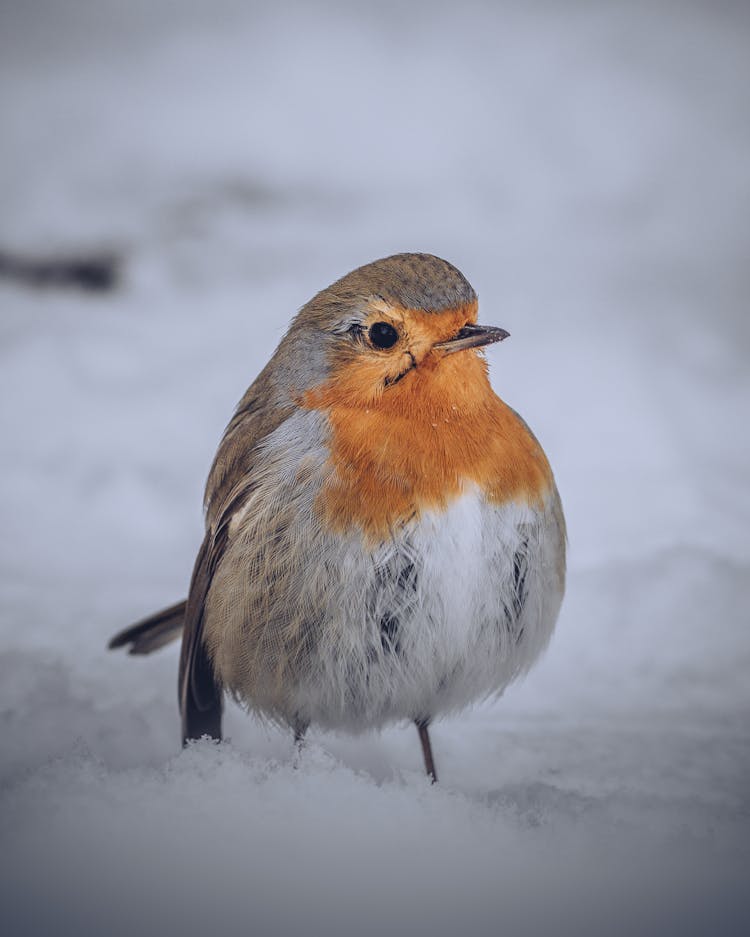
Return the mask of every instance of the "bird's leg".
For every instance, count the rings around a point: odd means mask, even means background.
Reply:
[[[299,761],[305,742],[305,735],[308,727],[308,723],[296,722],[293,727],[295,751],[294,760],[294,766],[295,768],[299,766]]]
[[[428,730],[429,720],[414,720],[417,728],[422,749],[426,773],[433,785],[438,780],[434,762],[430,738]]]

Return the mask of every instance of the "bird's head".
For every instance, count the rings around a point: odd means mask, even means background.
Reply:
[[[314,297],[301,311],[290,331],[297,343],[307,341],[318,365],[318,374],[307,374],[307,404],[335,402],[351,406],[386,406],[413,394],[434,390],[450,397],[451,386],[458,394],[467,382],[486,382],[486,365],[476,356],[476,350],[509,336],[505,329],[477,324],[477,296],[458,268],[430,254],[400,254],[379,260],[354,270]]]

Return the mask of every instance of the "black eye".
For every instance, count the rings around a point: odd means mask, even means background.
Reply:
[[[385,322],[376,322],[369,328],[369,337],[371,342],[375,347],[383,349],[391,348],[398,340],[398,332],[394,327]]]

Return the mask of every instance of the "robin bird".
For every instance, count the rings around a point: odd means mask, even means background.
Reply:
[[[218,448],[205,489],[206,532],[194,566],[188,598],[114,636],[109,647],[129,646],[130,654],[147,654],[183,634],[178,678],[183,741],[209,736],[219,740],[225,691],[257,714],[291,728],[299,742],[309,725],[356,732],[407,719],[417,724],[427,775],[437,779],[428,730],[431,720],[503,691],[507,684],[530,667],[551,637],[564,592],[566,535],[561,503],[547,457],[525,422],[492,391],[482,348],[509,336],[505,329],[477,324],[477,294],[452,264],[429,254],[399,254],[359,267],[318,294],[301,309],[266,366],[242,398]]]

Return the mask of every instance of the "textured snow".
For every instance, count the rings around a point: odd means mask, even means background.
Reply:
[[[750,17],[744,4],[402,4],[90,3],[6,3],[0,13],[0,249],[39,254],[113,248],[124,256],[125,283],[110,295],[0,285],[0,392],[1,836],[0,922],[6,934],[466,934],[743,933],[750,923],[750,497],[748,251],[750,240]],[[272,351],[293,312],[317,290],[359,263],[399,250],[433,251],[457,263],[480,293],[481,321],[506,327],[513,337],[488,353],[495,387],[533,425],[555,468],[570,527],[570,576],[558,629],[544,660],[500,701],[435,725],[434,740],[442,784],[432,789],[423,777],[415,732],[407,726],[354,738],[315,732],[298,762],[290,739],[229,707],[227,743],[179,750],[175,684],[177,647],[138,661],[104,650],[111,632],[184,594],[201,531],[200,500],[205,473],[231,408]]]

